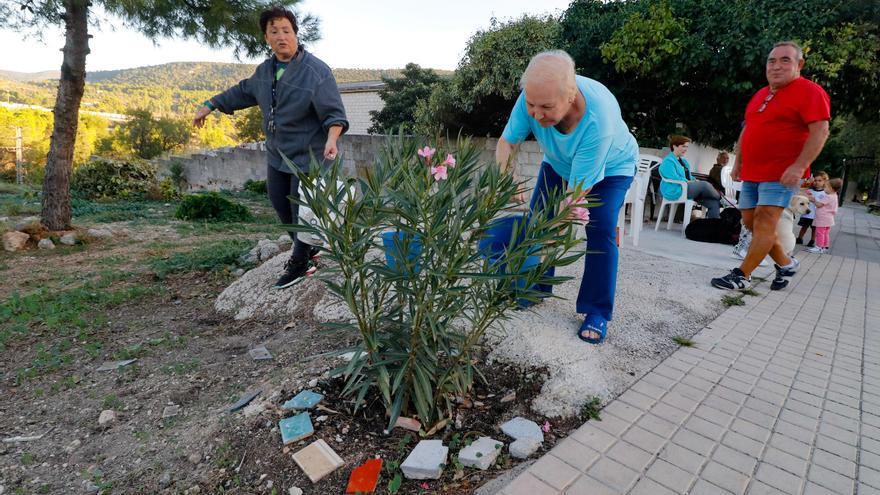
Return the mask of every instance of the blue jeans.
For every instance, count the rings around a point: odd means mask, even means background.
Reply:
[[[775,206],[785,208],[789,207],[790,198],[797,192],[797,187],[792,187],[786,186],[777,181],[771,182],[755,182],[743,181],[738,207],[741,210],[753,209],[757,206]]]
[[[589,208],[590,218],[586,228],[586,248],[588,252],[585,258],[584,270],[576,305],[577,312],[583,314],[597,314],[610,321],[613,313],[618,259],[617,234],[616,230],[619,211],[634,177],[628,176],[609,176],[594,185],[589,195],[600,205]],[[539,211],[549,206],[555,212],[557,205],[547,205],[547,200],[553,191],[565,191],[568,183],[557,174],[549,163],[545,162],[541,166],[535,189],[530,202],[530,211]],[[552,286],[542,285],[537,288],[546,292],[552,292]],[[553,276],[555,270],[551,268],[547,275]]]

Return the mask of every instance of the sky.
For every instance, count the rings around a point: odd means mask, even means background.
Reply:
[[[320,19],[322,39],[308,47],[312,52],[333,68],[400,68],[410,62],[436,69],[455,69],[464,51],[468,39],[478,30],[488,28],[493,15],[500,21],[515,19],[525,14],[559,14],[568,6],[569,0],[482,0],[447,0],[443,2],[423,2],[408,0],[304,0],[299,5],[300,11],[313,14]],[[135,31],[124,28],[113,29],[103,23],[101,30],[93,32],[87,63],[87,71],[111,70],[186,61],[237,62],[232,49],[212,50],[196,42],[168,39],[160,40],[157,45]],[[58,70],[61,64],[64,39],[61,30],[46,28],[41,42],[33,38],[24,39],[24,33],[0,30],[0,44],[3,48],[0,69],[27,72]],[[258,60],[242,60],[253,64]]]

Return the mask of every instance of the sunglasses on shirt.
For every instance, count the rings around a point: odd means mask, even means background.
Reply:
[[[758,109],[757,111],[758,113],[762,113],[766,108],[768,104],[773,98],[776,94],[774,92],[770,92],[766,98],[764,100],[762,104]]]

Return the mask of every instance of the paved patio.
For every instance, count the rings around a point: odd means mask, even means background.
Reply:
[[[762,296],[745,299],[747,305],[728,309],[694,337],[695,347],[682,347],[604,408],[601,421],[588,421],[499,492],[506,495],[583,494],[714,494],[880,494],[880,303],[880,219],[858,208],[843,208],[833,237],[832,255],[801,254],[802,268],[785,291],[773,292],[759,286]],[[722,254],[693,243],[686,248],[699,253],[702,262],[731,264]]]

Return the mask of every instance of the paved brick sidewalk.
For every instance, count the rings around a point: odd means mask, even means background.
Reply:
[[[587,422],[502,490],[504,495],[585,494],[633,494],[662,495],[674,493],[705,494],[880,494],[880,264],[836,256],[805,255],[800,272],[786,291],[770,292],[766,284],[759,287],[760,297],[745,297],[746,306],[730,308],[693,338],[697,347],[680,349],[604,408],[601,421]]]

